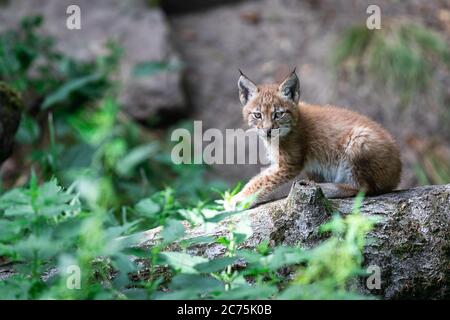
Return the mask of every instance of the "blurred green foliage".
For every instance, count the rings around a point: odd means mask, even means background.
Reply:
[[[448,157],[444,157],[443,156],[431,149],[419,154],[418,161],[414,167],[414,171],[419,181],[422,185],[439,184],[446,184],[450,182],[450,166],[448,161]]]
[[[274,299],[334,299],[363,298],[348,288],[351,281],[365,273],[361,268],[363,248],[366,236],[375,221],[359,214],[359,204],[362,198],[358,198],[353,213],[345,217],[336,214],[330,222],[323,226],[322,232],[332,233],[330,237],[317,247],[309,250],[298,247],[270,247],[265,241],[254,250],[245,249],[241,245],[253,234],[245,213],[237,212],[225,214],[220,211],[221,206],[212,204],[199,209],[191,208],[178,209],[170,195],[156,196],[140,201],[134,208],[136,215],[132,222],[120,221],[106,209],[82,193],[63,189],[53,180],[38,186],[36,175],[32,174],[28,187],[11,189],[0,197],[0,254],[10,263],[14,263],[14,274],[0,281],[0,298],[5,299]],[[184,238],[185,228],[175,214],[163,223],[162,238],[151,248],[131,248],[143,235],[135,232],[146,219],[151,218],[162,210],[173,210],[181,217],[190,216],[191,224],[208,224],[211,228],[220,223],[227,223],[228,231],[225,236],[213,237]],[[219,244],[225,248],[225,256],[212,259],[189,254],[186,250],[190,245],[201,242]],[[130,255],[148,262],[151,277],[136,280],[129,276],[143,270],[143,265],[131,262]],[[80,289],[73,289],[70,285],[73,274],[69,272],[75,265],[80,271]],[[287,266],[298,273],[295,280],[289,282],[279,271]],[[177,252],[168,250],[176,240],[185,249]],[[231,215],[241,215],[239,222],[225,221]],[[235,268],[237,261],[245,261],[246,268]],[[171,269],[157,273],[165,266]]]
[[[57,51],[55,47],[54,39],[40,34],[39,29],[43,22],[42,16],[32,16],[22,19],[19,30],[9,30],[0,35],[0,78],[19,91],[27,93],[27,97],[37,101],[41,108],[46,109],[64,103],[66,108],[76,107],[103,94],[111,85],[108,76],[116,65],[120,55],[120,49],[113,44],[109,43],[110,55],[103,57],[99,57],[96,61],[90,62],[77,61]]]
[[[41,36],[38,31],[42,19],[34,17],[23,21],[19,31],[10,31],[0,36],[0,78],[12,84],[25,95],[38,94],[36,106],[29,106],[17,136],[19,147],[31,152],[28,164],[33,168],[26,184],[3,191],[0,196],[0,264],[10,266],[14,273],[0,280],[0,299],[191,299],[360,298],[348,286],[361,274],[363,242],[374,221],[361,215],[357,204],[353,214],[343,217],[338,214],[322,229],[331,236],[315,249],[307,250],[297,247],[272,246],[264,242],[252,251],[241,246],[253,233],[243,211],[248,204],[244,204],[235,212],[223,212],[223,206],[240,188],[224,192],[218,183],[208,183],[203,179],[204,167],[174,165],[170,158],[170,145],[165,136],[145,129],[121,112],[117,97],[121,85],[112,80],[120,58],[120,49],[110,43],[111,55],[98,58],[94,63],[80,62],[53,51],[53,39]],[[185,228],[182,222],[214,228],[219,223],[228,225],[227,235],[220,237],[185,238]],[[195,243],[219,244],[226,250],[223,257],[212,259],[190,255],[186,250]],[[142,230],[162,226],[161,239],[151,248],[132,247],[142,236]],[[294,281],[287,281],[280,271],[288,267],[298,275]],[[80,272],[80,289],[73,289],[70,285],[77,268]],[[225,219],[241,214],[239,224]],[[245,261],[246,268],[237,268],[235,262]],[[131,277],[147,270],[148,277]],[[132,262],[131,256],[138,258],[147,264]],[[175,241],[181,250],[173,251]]]
[[[450,68],[450,48],[444,39],[437,33],[421,25],[407,20],[405,21],[400,20],[384,24],[382,30],[370,30],[365,26],[356,26],[348,29],[337,46],[333,58],[335,64],[342,68],[346,68],[355,71],[362,71],[374,77],[377,82],[388,88],[394,88],[407,103],[416,93],[424,93],[430,84],[430,80],[438,65]]]
[[[198,166],[176,166],[171,162],[168,143],[160,143],[166,138],[154,135],[130,119],[121,110],[117,100],[121,85],[114,80],[123,49],[111,42],[106,43],[109,53],[105,56],[97,57],[94,62],[76,60],[57,51],[53,39],[41,34],[40,27],[43,22],[40,16],[24,18],[18,30],[7,31],[0,36],[0,79],[8,82],[22,92],[28,103],[28,108],[23,117],[16,139],[20,144],[31,147],[29,162],[36,167],[39,178],[46,180],[55,176],[65,187],[75,183],[89,185],[102,191],[98,192],[103,205],[119,210],[122,204],[132,203],[143,197],[148,196],[169,186],[177,190],[178,196],[187,201],[194,202],[207,195],[204,191],[209,186],[202,178],[205,168]],[[147,73],[149,61],[146,68],[136,65],[135,70],[141,74]],[[214,186],[223,187],[223,184],[212,182]],[[167,66],[158,64],[158,70]]]

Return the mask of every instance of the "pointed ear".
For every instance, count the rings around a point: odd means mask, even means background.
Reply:
[[[295,103],[298,103],[300,96],[300,84],[299,79],[294,69],[292,73],[280,84],[279,89],[279,93],[282,98],[288,100],[290,100]]]
[[[250,100],[255,96],[258,91],[258,89],[256,85],[249,79],[243,74],[241,70],[239,70],[240,74],[240,76],[238,82],[239,92],[239,96],[241,103],[245,106],[249,100]]]

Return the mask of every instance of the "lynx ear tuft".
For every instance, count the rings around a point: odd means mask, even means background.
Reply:
[[[239,69],[240,75],[238,82],[239,92],[239,97],[242,104],[242,105],[246,105],[248,101],[252,99],[256,94],[258,91],[258,89],[256,85]]]
[[[280,84],[279,89],[279,93],[283,99],[290,100],[295,103],[298,103],[300,96],[300,82],[298,77],[296,73],[296,69],[294,69],[290,75]]]

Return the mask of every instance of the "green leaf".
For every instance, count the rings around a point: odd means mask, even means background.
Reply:
[[[20,238],[23,231],[28,223],[28,220],[24,219],[20,219],[12,221],[7,220],[3,219],[0,219],[0,242],[4,242],[5,243],[10,241],[14,239]]]
[[[169,265],[176,270],[180,271],[181,273],[190,274],[196,274],[199,272],[195,268],[195,266],[201,263],[207,262],[207,259],[199,256],[192,256],[186,253],[174,252],[163,252],[159,254],[163,261],[163,262]]]
[[[195,266],[195,269],[199,271],[201,273],[209,273],[218,272],[223,270],[228,266],[236,262],[239,259],[236,257],[222,257],[203,263],[201,263]]]
[[[160,205],[157,203],[150,199],[145,199],[140,201],[135,205],[135,209],[138,214],[144,217],[149,218],[156,218],[157,213],[159,213],[161,209]]]
[[[165,244],[168,244],[173,242],[176,240],[180,239],[185,233],[185,228],[183,224],[180,221],[172,219],[168,219],[166,223],[162,232],[162,237]]]
[[[96,148],[109,137],[115,128],[119,107],[116,101],[111,98],[104,98],[95,109],[85,108],[74,114],[69,114],[66,121],[80,136],[82,140],[90,144],[95,145]]]
[[[57,104],[62,102],[70,97],[71,94],[78,90],[88,85],[101,79],[101,75],[97,74],[89,75],[80,78],[74,79],[64,84],[54,92],[46,97],[42,105],[42,109],[47,109]]]
[[[33,285],[28,276],[22,275],[14,275],[0,282],[0,296],[2,300],[25,300],[30,299],[30,293]]]
[[[19,241],[15,244],[14,249],[21,258],[32,261],[38,259],[45,260],[53,257],[63,249],[61,241],[55,241],[51,238],[50,234],[46,233],[38,237],[32,233],[29,237]]]
[[[276,248],[272,254],[262,258],[266,263],[269,268],[274,271],[282,267],[297,264],[302,262],[306,259],[306,255],[302,251],[300,248],[292,247],[285,247],[281,246]]]
[[[38,196],[36,200],[35,205],[37,207],[38,213],[47,217],[53,217],[59,215],[65,211],[78,209],[78,206],[71,206],[67,203],[73,199],[73,195],[63,192],[62,188],[57,184],[56,180],[52,180],[39,187]]]
[[[31,216],[35,213],[34,210],[31,205],[17,205],[13,206],[9,207],[11,208],[6,209],[4,214],[5,214],[6,217],[23,216],[25,217],[27,216]]]
[[[195,299],[198,299],[205,296],[207,294],[214,291],[218,292],[223,290],[223,285],[220,281],[209,276],[193,274],[179,274],[174,276],[169,286],[169,288],[172,292],[167,293],[163,292],[158,292],[154,294],[152,298],[159,300],[161,299],[166,300]]]
[[[116,169],[119,175],[126,176],[130,176],[135,168],[140,164],[144,162],[149,160],[150,156],[154,155],[158,150],[158,143],[152,143],[146,145],[140,146],[133,149],[124,157],[118,161],[116,165]]]
[[[237,252],[237,256],[240,258],[244,259],[246,263],[250,265],[259,264],[261,263],[261,260],[264,256],[252,250],[244,249],[242,249]]]
[[[212,236],[197,236],[199,237],[194,237],[186,239],[181,240],[182,246],[185,247],[189,247],[193,245],[200,244],[213,243],[215,242],[215,238]]]
[[[240,286],[229,291],[227,291],[218,296],[219,299],[234,300],[254,300],[267,299],[271,298],[278,292],[278,288],[275,285],[261,284],[257,286],[246,285]]]
[[[27,193],[22,189],[17,188],[7,192],[0,197],[0,210],[2,209],[6,209],[12,206],[17,205],[27,205],[31,203],[31,199]]]

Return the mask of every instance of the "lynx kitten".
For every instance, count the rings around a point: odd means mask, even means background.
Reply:
[[[258,199],[262,199],[274,189],[304,172],[308,178],[318,183],[328,198],[352,197],[361,189],[370,195],[389,192],[397,186],[400,180],[401,166],[399,150],[392,136],[378,124],[364,116],[345,109],[329,106],[320,106],[299,102],[300,94],[299,80],[294,70],[280,85],[272,84],[256,85],[241,72],[238,83],[240,100],[243,106],[243,117],[250,127],[254,128],[265,141],[268,149],[276,147],[271,144],[271,137],[278,136],[278,165],[273,165],[249,181],[240,193],[233,197],[231,207],[253,194],[258,193]]]

